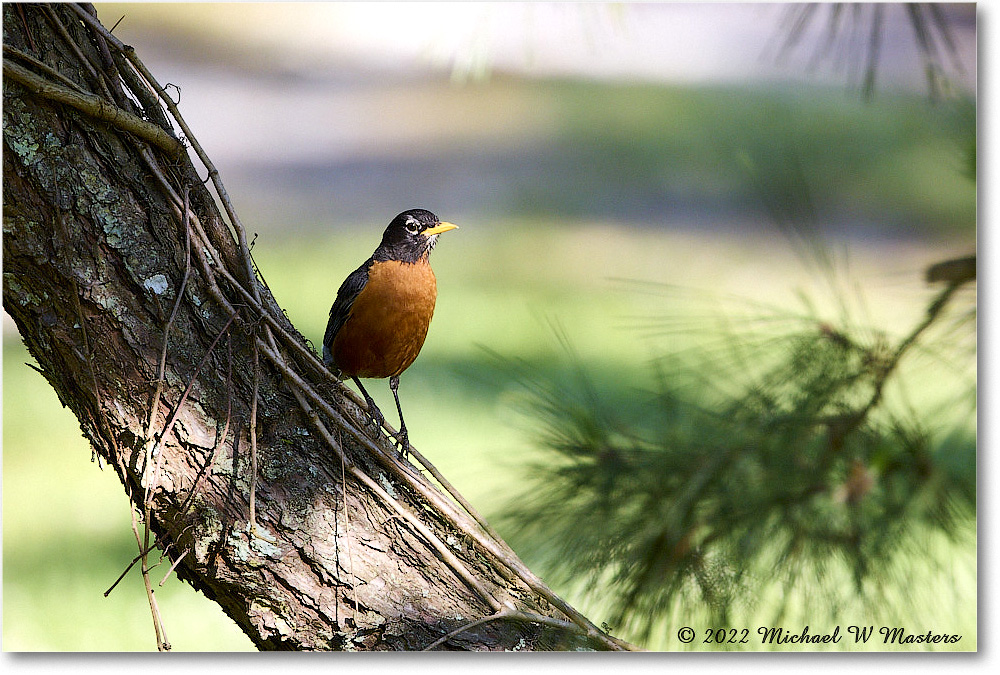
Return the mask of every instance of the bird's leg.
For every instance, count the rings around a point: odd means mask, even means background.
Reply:
[[[352,379],[359,388],[365,399],[372,425],[375,427],[376,431],[383,425],[384,418],[374,401],[365,389],[357,377],[352,377]]]
[[[400,420],[400,429],[396,437],[398,444],[398,451],[401,459],[405,459],[409,451],[408,435],[405,424],[398,395],[399,380],[399,376],[391,376],[389,382],[390,388],[394,396],[395,401]]]

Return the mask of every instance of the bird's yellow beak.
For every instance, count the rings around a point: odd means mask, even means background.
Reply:
[[[448,222],[440,222],[436,226],[426,229],[421,233],[425,236],[430,236],[449,231],[449,230],[458,229],[458,226]]]

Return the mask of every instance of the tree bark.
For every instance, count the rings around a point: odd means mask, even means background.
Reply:
[[[123,45],[100,25],[91,5],[4,5],[3,158],[4,303],[41,372],[76,417],[95,450],[117,473],[136,510],[136,540],[143,555],[155,547],[169,555],[179,577],[215,600],[261,649],[350,649],[355,650],[624,648],[551,592],[417,451],[413,456],[437,479],[434,483],[415,467],[399,459],[383,430],[371,431],[360,399],[325,369],[285,316],[254,269],[241,225],[216,171],[175,107],[129,46]],[[215,196],[200,176],[196,161],[207,171]],[[146,587],[156,623],[155,594]],[[169,647],[157,624],[158,646]]]

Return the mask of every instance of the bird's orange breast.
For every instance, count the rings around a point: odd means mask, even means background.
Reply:
[[[397,261],[376,261],[371,266],[367,282],[352,305],[348,318],[334,338],[331,351],[335,363],[345,377],[380,378],[397,376],[412,364],[423,345],[436,303],[436,278],[426,259],[415,263],[404,263]]]

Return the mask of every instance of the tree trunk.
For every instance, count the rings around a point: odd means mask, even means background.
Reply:
[[[273,299],[252,265],[242,228],[216,172],[177,110],[132,50],[103,29],[90,5],[4,5],[3,155],[4,301],[40,371],[76,416],[97,453],[114,468],[134,505],[142,568],[154,546],[171,557],[179,577],[215,600],[261,649],[355,649],[359,650],[623,648],[547,589],[417,451],[413,455],[437,480],[433,483],[412,465],[398,459],[388,436],[365,425],[364,404],[323,367]],[[146,583],[160,648],[169,648],[158,624],[155,595]],[[199,177],[196,160],[208,171],[216,197]]]

